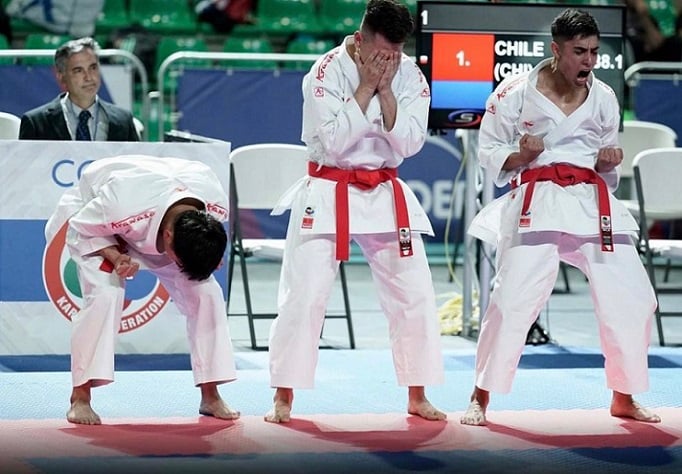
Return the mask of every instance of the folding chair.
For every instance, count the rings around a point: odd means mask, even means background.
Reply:
[[[635,158],[633,164],[635,183],[638,197],[640,230],[639,249],[643,256],[648,273],[659,303],[656,310],[656,321],[660,346],[665,346],[662,322],[663,317],[682,317],[682,311],[665,311],[661,309],[660,295],[673,293],[682,294],[682,285],[678,283],[662,283],[657,279],[654,258],[659,257],[666,259],[682,261],[682,240],[664,239],[652,239],[649,235],[649,223],[653,220],[671,221],[677,219],[682,219],[682,201],[679,196],[679,187],[682,180],[682,148],[659,148],[640,152]]]
[[[622,182],[621,187],[618,191],[618,195],[633,215],[637,216],[639,211],[633,179],[634,178],[633,163],[635,157],[640,151],[656,148],[676,147],[677,134],[673,129],[660,123],[636,120],[623,120],[623,130],[620,135],[620,143],[623,149],[624,155],[621,167],[621,176]]]
[[[230,186],[232,226],[230,256],[227,289],[227,316],[246,316],[248,320],[251,346],[253,350],[266,350],[268,345],[258,345],[255,320],[273,319],[277,316],[276,312],[254,312],[252,295],[247,265],[247,260],[252,257],[278,261],[282,260],[285,240],[281,238],[265,238],[259,239],[245,238],[243,226],[239,214],[239,210],[271,210],[282,196],[294,183],[307,174],[307,154],[306,147],[301,145],[272,143],[248,145],[234,149],[230,155],[231,167],[231,179]],[[344,307],[343,313],[327,313],[324,319],[346,319],[350,348],[354,350],[355,344],[347,283],[344,262],[340,262],[339,271]],[[236,259],[239,263],[244,293],[246,313],[233,313],[230,310],[232,281]]]
[[[21,121],[20,118],[13,114],[6,112],[0,112],[0,139],[18,139],[19,135],[20,125]]]

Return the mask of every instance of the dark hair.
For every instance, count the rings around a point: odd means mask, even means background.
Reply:
[[[414,27],[413,19],[409,10],[405,5],[393,0],[369,0],[363,17],[361,29],[374,34],[379,33],[390,42],[395,44],[404,43],[412,32]]]
[[[55,66],[58,72],[63,73],[66,71],[66,64],[68,59],[75,54],[79,53],[85,49],[90,49],[94,52],[96,56],[99,54],[100,47],[96,40],[90,37],[85,37],[68,41],[62,45],[56,50],[54,60]]]
[[[560,41],[569,40],[578,37],[584,37],[595,36],[600,39],[600,33],[598,25],[594,17],[585,11],[569,8],[560,13],[553,21],[551,27],[551,33],[553,41]]]
[[[223,225],[216,219],[204,211],[194,210],[188,210],[179,214],[173,226],[173,250],[179,259],[182,272],[186,274],[190,280],[205,280],[216,270],[224,255],[227,244],[227,236]]]

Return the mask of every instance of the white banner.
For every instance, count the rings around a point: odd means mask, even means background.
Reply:
[[[210,166],[220,178],[226,193],[229,189],[229,142],[207,143],[182,143],[39,141],[0,141],[0,266],[0,355],[65,354],[70,352],[70,316],[80,307],[80,289],[75,271],[75,266],[62,242],[52,243],[46,250],[43,229],[63,192],[76,184],[83,169],[90,162],[100,158],[129,154],[143,154],[162,157],[175,157],[200,161]],[[125,308],[117,346],[117,353],[185,353],[189,351],[186,338],[185,321],[153,275],[142,271],[139,276],[127,283]],[[217,277],[224,286],[224,267]]]

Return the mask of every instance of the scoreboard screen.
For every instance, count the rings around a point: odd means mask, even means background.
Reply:
[[[478,129],[485,109],[485,102],[496,86],[508,76],[531,70],[539,61],[552,56],[550,25],[554,18],[570,5],[559,4],[430,1],[419,1],[416,34],[416,59],[431,88],[431,105],[428,127],[434,130],[456,128]],[[613,88],[622,107],[624,103],[624,46],[625,8],[621,6],[580,6],[573,7],[590,13],[597,21],[600,31],[600,45],[594,74]]]

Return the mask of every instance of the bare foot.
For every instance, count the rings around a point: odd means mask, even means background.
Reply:
[[[483,426],[487,424],[487,421],[485,415],[485,407],[482,407],[477,400],[473,400],[470,404],[465,413],[460,419],[460,423],[462,424],[474,426]]]
[[[200,405],[199,412],[201,415],[210,416],[221,419],[228,420],[237,420],[240,416],[240,412],[232,410],[222,399],[216,399],[218,400],[202,401]]]
[[[436,421],[445,420],[447,417],[447,415],[434,407],[432,405],[428,400],[424,400],[420,401],[410,401],[408,404],[408,413],[414,415],[419,416],[427,420]]]
[[[278,387],[273,398],[274,404],[273,409],[264,416],[264,420],[267,422],[276,423],[288,423],[291,419],[290,415],[293,401],[293,389]]]
[[[489,400],[489,392],[476,386],[471,396],[470,403],[464,415],[460,419],[460,424],[475,426],[483,426],[487,424],[487,420],[485,415]]]
[[[240,412],[232,410],[222,399],[218,390],[216,382],[208,382],[199,385],[201,393],[201,400],[199,410],[200,415],[210,416],[221,419],[230,420],[234,420],[240,418]]]
[[[432,405],[425,396],[425,391],[424,386],[408,386],[408,405],[407,409],[408,413],[432,421],[438,421],[447,419],[447,415],[434,407]]]
[[[656,414],[641,406],[638,402],[634,401],[631,395],[624,394],[614,391],[610,412],[613,417],[630,418],[639,421],[651,423],[657,423],[661,422],[661,418]]]
[[[92,408],[88,400],[76,399],[72,401],[72,403],[66,415],[68,421],[75,424],[94,425],[101,425],[101,420],[99,416]]]

